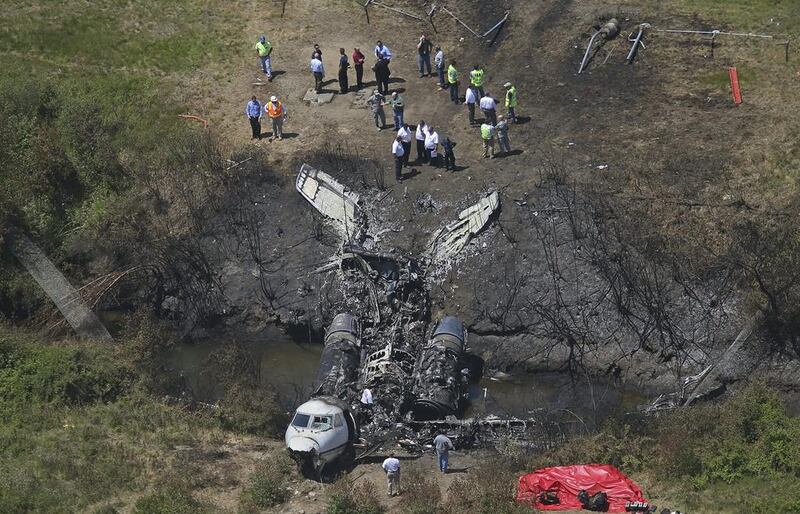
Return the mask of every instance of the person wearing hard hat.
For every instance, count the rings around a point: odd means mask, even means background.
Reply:
[[[271,55],[272,49],[271,43],[262,35],[255,47],[261,63],[263,73],[267,76],[268,81],[272,81]]]
[[[286,109],[276,96],[271,96],[270,101],[265,105],[265,110],[272,123],[272,136],[269,140],[277,139],[282,141],[282,127],[287,115]]]
[[[508,118],[514,123],[517,124],[517,118],[515,113],[515,109],[518,104],[517,95],[517,91],[516,87],[509,82],[504,83],[504,88],[506,89],[505,104],[507,111]]]

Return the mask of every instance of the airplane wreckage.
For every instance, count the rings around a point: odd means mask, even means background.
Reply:
[[[369,220],[359,194],[348,189],[328,174],[303,163],[296,178],[296,189],[327,220],[344,240],[339,252],[330,262],[316,269],[315,273],[338,273],[344,294],[343,312],[335,316],[325,334],[324,347],[310,400],[298,407],[284,436],[289,452],[307,476],[319,475],[324,466],[336,460],[350,460],[366,456],[383,444],[395,442],[407,448],[420,449],[424,441],[432,440],[436,431],[445,430],[463,447],[477,444],[497,433],[516,434],[523,438],[526,431],[538,423],[532,420],[488,418],[461,420],[471,383],[480,378],[480,361],[468,354],[466,329],[459,319],[448,315],[435,323],[430,322],[429,285],[493,218],[500,208],[498,192],[493,192],[459,213],[458,219],[435,232],[425,252],[418,261],[399,253],[376,251],[373,240],[367,245]],[[365,388],[374,394],[374,403],[366,404],[359,401]]]

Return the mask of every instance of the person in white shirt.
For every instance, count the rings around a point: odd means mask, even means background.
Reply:
[[[412,133],[410,128],[408,124],[404,123],[398,131],[397,135],[401,140],[404,152],[403,161],[404,166],[408,167],[411,150]]]
[[[478,99],[477,98],[476,93],[472,86],[469,86],[466,91],[465,102],[467,106],[469,114],[469,119],[470,125],[475,125],[475,107]]]
[[[416,141],[417,155],[417,163],[424,163],[428,162],[428,156],[425,150],[425,141],[427,134],[427,126],[424,120],[420,120],[416,128],[415,137]]]
[[[480,100],[479,104],[482,111],[485,119],[484,122],[493,125],[497,124],[496,111],[496,102],[487,92]]]
[[[374,49],[374,53],[377,59],[383,59],[389,62],[393,56],[389,48],[383,45],[382,41],[378,40]]]
[[[391,453],[389,458],[385,459],[382,465],[383,470],[386,472],[387,477],[388,495],[391,496],[395,496],[400,494],[400,461],[395,457],[394,453]]]
[[[405,152],[403,147],[401,138],[398,135],[392,145],[392,153],[394,157],[395,163],[395,177],[398,182],[403,181],[402,173],[402,169],[404,160],[404,156]]]
[[[371,390],[367,388],[365,388],[362,393],[362,395],[360,401],[363,405],[370,405],[370,407],[373,403],[373,396]]]
[[[432,166],[439,167],[438,153],[437,153],[439,141],[439,135],[432,126],[428,126],[427,130],[427,134],[425,138],[425,150],[427,154],[428,160]]]
[[[322,83],[325,75],[324,71],[324,67],[319,54],[315,54],[310,63],[310,68],[313,75],[315,79],[315,92],[320,93],[322,89]]]
[[[446,78],[445,59],[444,54],[440,46],[436,46],[436,52],[434,58],[434,64],[436,68],[439,79],[439,83],[440,89],[445,89],[448,87],[446,83]]]

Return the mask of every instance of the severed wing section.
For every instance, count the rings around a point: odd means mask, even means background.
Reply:
[[[455,256],[467,245],[471,238],[484,228],[500,205],[497,191],[493,192],[476,203],[460,212],[458,219],[436,232],[429,247],[431,261],[435,264],[440,263]]]
[[[329,175],[306,164],[302,164],[296,179],[296,188],[301,195],[314,206],[316,210],[334,222],[336,229],[346,241],[356,241],[360,239],[362,230],[361,223],[362,218],[358,204],[360,195],[348,189]]]

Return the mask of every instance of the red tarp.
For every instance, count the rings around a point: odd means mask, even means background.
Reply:
[[[645,501],[639,487],[613,466],[607,465],[589,464],[585,465],[564,466],[544,468],[520,477],[517,491],[516,500],[531,505],[540,510],[579,510],[583,507],[576,497],[580,490],[586,490],[589,496],[602,491],[606,493],[609,505],[608,512],[624,513],[626,501]],[[559,504],[546,505],[538,501],[541,492],[554,491],[560,500]]]

